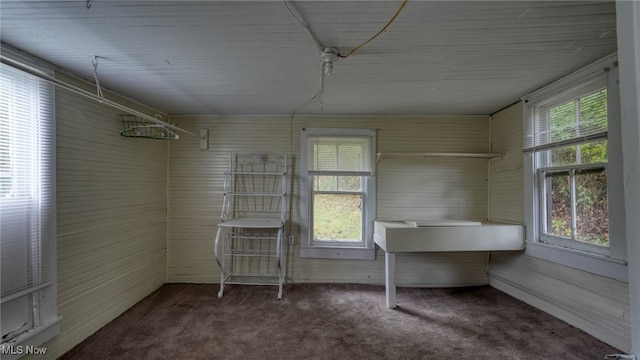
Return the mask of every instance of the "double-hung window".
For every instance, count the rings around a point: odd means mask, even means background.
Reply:
[[[301,152],[302,182],[301,186],[302,202],[301,211],[302,215],[301,230],[301,256],[307,257],[358,259],[373,259],[375,254],[372,238],[375,209],[375,131],[367,129],[307,129],[302,130]]]
[[[615,243],[624,242],[624,238],[614,239],[616,220],[612,222],[610,209],[621,205],[616,202],[617,194],[610,194],[618,191],[612,183],[617,183],[619,168],[610,166],[610,155],[617,153],[619,143],[614,133],[614,140],[609,139],[612,123],[615,134],[619,104],[616,82],[611,79],[611,73],[617,74],[613,61],[606,64],[600,64],[584,69],[575,75],[548,86],[525,98],[524,115],[524,138],[527,229],[527,238],[535,243],[598,257],[614,258],[619,249],[611,250]]]
[[[37,346],[59,333],[56,294],[55,219],[55,145],[54,90],[52,85],[39,78],[4,64],[0,64],[0,190],[1,318],[2,355],[9,358],[20,353],[21,346]],[[13,52],[3,48],[3,57]]]

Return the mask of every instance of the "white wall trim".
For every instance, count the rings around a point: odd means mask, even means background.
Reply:
[[[489,285],[526,303],[574,326],[597,338],[606,343],[619,349],[625,349],[627,345],[624,339],[610,334],[607,330],[593,324],[582,314],[578,313],[570,307],[559,305],[551,299],[546,298],[540,294],[532,292],[528,289],[508,280],[492,274],[489,279]]]
[[[620,79],[623,165],[624,187],[626,222],[627,253],[629,276],[629,292],[631,319],[632,352],[640,356],[640,223],[638,216],[640,208],[640,105],[638,101],[640,94],[640,1],[616,1],[616,10],[620,74]]]
[[[361,248],[339,247],[317,247],[300,246],[300,256],[304,258],[317,258],[332,259],[355,260],[374,260],[376,253],[375,248]]]
[[[627,261],[615,259],[606,256],[600,255],[538,242],[527,241],[525,253],[527,255],[580,270],[592,273],[624,282],[628,281]]]

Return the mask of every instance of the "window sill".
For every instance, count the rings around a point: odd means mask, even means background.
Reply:
[[[314,258],[333,259],[356,260],[375,260],[375,248],[347,247],[319,247],[321,246],[307,247],[302,246],[300,250],[300,256],[303,258]]]
[[[627,262],[624,260],[615,259],[605,256],[547,244],[538,242],[528,241],[527,240],[525,254],[534,257],[576,269],[613,279],[624,282],[628,282],[628,277]]]
[[[39,347],[55,337],[60,333],[60,322],[63,317],[58,317],[50,322],[30,331],[29,331],[6,343],[1,344],[1,347],[6,348],[2,354],[2,359],[8,360],[20,358],[27,353],[25,351],[26,347],[33,348]],[[47,351],[46,347],[42,351],[48,352]]]

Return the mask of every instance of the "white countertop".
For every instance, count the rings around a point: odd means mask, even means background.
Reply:
[[[524,225],[518,225],[494,222],[478,222],[443,219],[444,220],[418,220],[417,224],[430,226],[416,226],[410,221],[374,221],[374,242],[387,252],[432,252],[520,250],[524,249]]]

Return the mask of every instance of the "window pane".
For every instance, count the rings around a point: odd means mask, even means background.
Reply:
[[[580,112],[579,135],[598,133],[603,131],[607,131],[608,126],[607,117],[607,89],[605,88],[583,97],[579,101]]]
[[[361,191],[362,187],[362,177],[358,176],[339,176],[338,181],[339,191]]]
[[[569,165],[586,164],[607,163],[608,159],[608,144],[607,139],[603,140],[585,143],[577,145],[572,145],[544,151],[543,153],[547,163],[542,166],[558,166]]]
[[[336,176],[311,176],[313,186],[313,190],[318,191],[336,191],[337,187],[338,177]]]
[[[575,100],[550,109],[549,113],[551,132],[551,142],[566,140],[574,137],[576,132],[576,107]]]
[[[607,140],[603,140],[595,142],[580,144],[579,146],[580,159],[579,164],[585,164],[604,163],[608,162],[608,144]]]
[[[577,164],[576,149],[575,145],[545,151],[549,154],[550,164],[546,164],[549,166],[572,165]]]
[[[327,241],[362,241],[362,205],[362,196],[350,194],[314,194],[313,224],[314,240]]]
[[[362,176],[312,176],[313,190],[318,191],[343,191],[348,192],[361,191],[362,187]]]
[[[604,170],[598,170],[596,171],[590,171],[576,172],[575,178],[576,186],[576,209],[577,239],[586,242],[598,245],[607,246],[609,245],[608,229],[609,231],[608,218],[607,185],[607,179]]]
[[[547,221],[546,226],[546,233],[565,238],[571,238],[571,225],[572,221],[571,212],[571,191],[568,171],[559,173],[550,173],[545,176],[546,186],[546,192],[545,197]]]
[[[600,133],[607,131],[608,124],[607,119],[607,90],[604,88],[583,96],[550,108],[549,107],[548,112],[550,131],[550,137],[549,142],[561,141],[571,139],[577,137]]]

